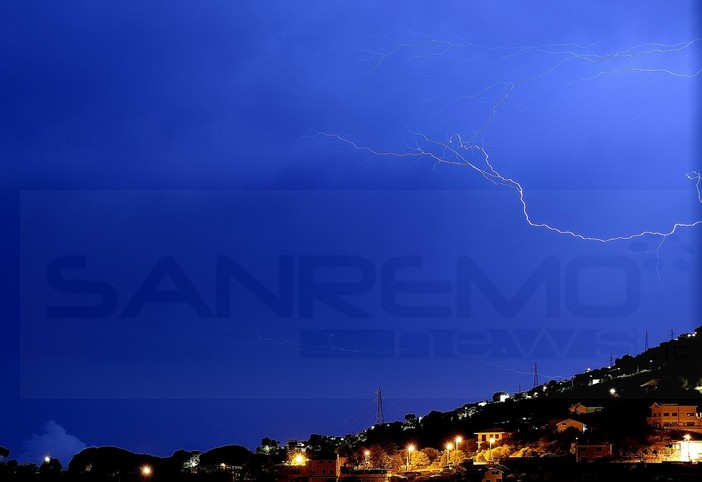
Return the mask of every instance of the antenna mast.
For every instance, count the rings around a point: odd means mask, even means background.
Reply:
[[[382,392],[379,386],[376,393],[376,403],[377,407],[376,414],[376,424],[384,424],[383,402],[382,397]]]
[[[539,384],[539,376],[537,363],[534,363],[533,374],[533,388],[536,388]]]

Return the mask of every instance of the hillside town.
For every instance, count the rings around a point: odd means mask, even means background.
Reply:
[[[234,444],[203,452],[180,450],[166,458],[134,453],[112,447],[91,447],[76,454],[65,469],[48,453],[41,464],[17,464],[5,449],[0,450],[0,480],[85,482],[110,481],[213,481],[322,482],[461,481],[481,482],[563,480],[701,480],[702,468],[702,326],[694,332],[678,336],[634,356],[625,355],[606,367],[588,370],[569,379],[536,384],[530,390],[513,393],[498,390],[490,399],[466,404],[448,412],[433,411],[425,415],[405,414],[404,419],[388,422],[382,419],[359,433],[342,435],[310,435],[308,439],[283,442],[265,437],[254,451]],[[378,391],[378,404],[383,403]]]
[[[278,481],[319,481],[342,480],[368,482],[411,479],[422,480],[452,479],[459,475],[461,480],[480,480],[484,482],[496,482],[504,480],[519,480],[519,474],[529,466],[549,464],[557,468],[567,461],[578,463],[616,462],[624,464],[662,464],[683,463],[696,464],[702,461],[702,416],[696,405],[654,402],[650,407],[650,416],[645,420],[650,429],[646,444],[636,447],[616,446],[604,436],[588,437],[588,425],[599,434],[605,433],[599,425],[605,408],[601,406],[587,406],[579,402],[569,406],[570,417],[549,419],[548,424],[533,431],[540,438],[530,441],[520,433],[498,428],[483,429],[468,436],[458,435],[448,437],[444,447],[420,447],[414,444],[388,451],[380,445],[371,445],[361,451],[362,456],[322,456],[306,443],[291,442],[285,449],[287,460],[276,467]]]

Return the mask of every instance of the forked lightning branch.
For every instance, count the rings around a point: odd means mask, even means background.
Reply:
[[[702,42],[699,38],[675,44],[647,43],[610,53],[594,53],[590,51],[596,44],[581,45],[571,44],[518,47],[489,47],[476,44],[453,42],[432,38],[421,33],[422,40],[407,44],[383,38],[392,46],[384,51],[371,52],[369,60],[372,65],[367,74],[372,76],[387,59],[404,50],[423,49],[421,54],[414,56],[413,60],[423,57],[440,57],[453,50],[466,49],[479,52],[475,59],[498,51],[502,61],[521,55],[535,53],[555,58],[548,67],[538,72],[520,79],[494,82],[477,92],[453,99],[454,102],[480,97],[495,91],[502,92],[493,98],[489,115],[478,127],[465,135],[455,132],[443,140],[433,138],[420,131],[410,131],[416,141],[416,148],[404,151],[387,151],[363,144],[357,140],[333,132],[315,131],[319,135],[326,136],[360,151],[379,157],[422,158],[432,161],[435,166],[444,165],[469,168],[494,185],[516,191],[524,221],[530,226],[586,241],[605,243],[648,237],[658,238],[661,243],[668,237],[685,228],[691,228],[702,224],[702,219],[673,221],[666,229],[646,229],[607,237],[549,223],[543,213],[533,214],[528,201],[528,192],[518,180],[505,174],[491,158],[487,148],[476,140],[490,127],[502,108],[519,88],[556,72],[567,62],[574,61],[597,66],[594,73],[583,78],[572,79],[572,84],[589,81],[606,76],[627,75],[634,77],[642,75],[658,75],[669,76],[678,82],[692,82],[699,78],[702,68],[685,71],[656,66],[657,59],[663,56],[699,55],[699,47]],[[652,66],[608,66],[615,61],[651,58]],[[697,169],[683,174],[695,184],[698,200],[702,205],[702,195],[700,191],[700,174]],[[696,160],[690,160],[692,166]]]

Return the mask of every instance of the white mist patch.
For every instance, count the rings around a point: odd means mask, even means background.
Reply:
[[[67,433],[66,429],[53,420],[49,420],[43,427],[43,431],[39,434],[34,434],[22,444],[22,453],[19,459],[24,462],[41,464],[45,457],[49,457],[58,459],[64,467],[68,464],[72,457],[79,452],[88,446],[75,436]]]

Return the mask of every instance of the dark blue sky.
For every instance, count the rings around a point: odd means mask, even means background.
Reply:
[[[81,444],[118,446],[158,454],[239,442],[253,448],[264,435],[284,440],[316,433],[343,435],[373,424],[372,392],[383,387],[388,419],[446,409],[489,397],[496,391],[531,387],[531,367],[538,361],[542,380],[564,377],[642,348],[645,331],[653,344],[699,325],[699,227],[678,229],[671,237],[645,236],[611,242],[589,241],[526,223],[519,189],[532,222],[601,240],[648,231],[668,233],[673,225],[702,219],[693,171],[701,172],[697,111],[702,49],[695,2],[639,1],[441,2],[236,2],[73,2],[69,5],[18,1],[0,6],[0,112],[1,253],[0,301],[2,306],[0,443],[26,460],[39,460],[48,450],[65,458]]]

